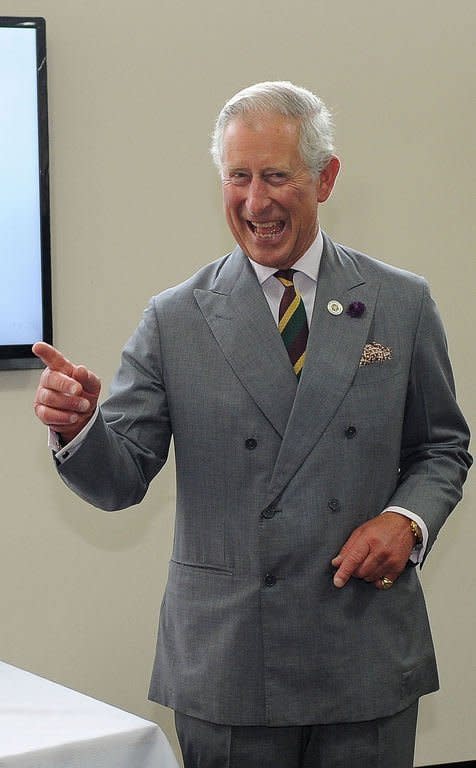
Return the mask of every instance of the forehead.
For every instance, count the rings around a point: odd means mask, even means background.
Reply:
[[[226,167],[242,167],[255,164],[267,166],[283,165],[294,165],[300,162],[299,142],[300,132],[299,121],[293,118],[277,114],[252,114],[232,119],[224,130],[223,144],[223,162]]]

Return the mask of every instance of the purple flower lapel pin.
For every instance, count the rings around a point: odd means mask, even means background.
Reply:
[[[353,318],[358,318],[362,316],[365,311],[365,303],[358,301],[354,301],[349,305],[347,309],[346,314]]]

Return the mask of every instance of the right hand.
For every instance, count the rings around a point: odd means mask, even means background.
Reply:
[[[101,388],[101,383],[98,377],[82,365],[76,366],[68,360],[54,347],[44,342],[36,342],[32,348],[32,352],[47,366],[41,375],[40,382],[35,395],[34,408],[36,415],[42,423],[52,428],[55,432],[59,433],[65,443],[71,441],[84,427],[95,412]]]

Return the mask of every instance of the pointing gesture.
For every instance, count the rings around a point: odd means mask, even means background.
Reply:
[[[32,349],[35,355],[47,366],[41,375],[34,402],[34,409],[37,416],[42,423],[52,428],[59,433],[65,442],[72,440],[84,427],[95,411],[100,392],[101,384],[97,376],[82,365],[76,366],[67,359],[54,347],[44,342],[37,342]]]
[[[356,528],[347,540],[336,557],[332,560],[332,564],[337,570],[334,576],[335,587],[342,588],[351,577],[363,579],[368,582],[372,582],[378,589],[382,589],[382,578],[385,577],[393,583],[399,576],[406,566],[415,542],[409,523],[408,517],[388,510]]]

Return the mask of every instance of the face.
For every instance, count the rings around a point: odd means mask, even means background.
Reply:
[[[317,178],[312,176],[300,157],[299,144],[299,121],[285,116],[270,114],[249,116],[232,120],[225,129],[223,151],[223,192],[225,213],[230,230],[243,251],[257,263],[282,269],[290,268],[311,245],[318,231],[318,204],[327,199],[331,192],[339,167],[339,161],[335,156]]]

